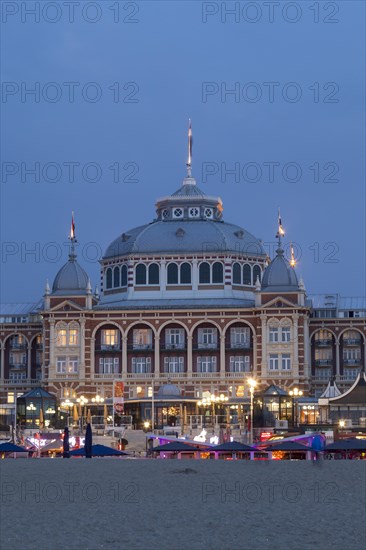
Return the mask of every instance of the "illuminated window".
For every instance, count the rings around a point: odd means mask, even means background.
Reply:
[[[79,332],[77,328],[73,328],[69,330],[69,345],[74,346],[78,345],[79,341]]]
[[[15,403],[15,396],[14,392],[8,392],[7,397],[7,402],[8,404],[12,404]]]
[[[119,333],[118,329],[104,329],[101,334],[102,338],[102,346],[117,346],[119,343]]]
[[[68,368],[67,370],[69,374],[76,374],[78,371],[78,358],[77,356],[73,356],[68,358]]]
[[[57,346],[66,346],[67,344],[67,330],[65,329],[58,329],[57,332]]]

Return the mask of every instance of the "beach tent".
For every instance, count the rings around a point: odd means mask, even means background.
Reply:
[[[218,445],[215,446],[209,449],[206,449],[210,452],[212,451],[219,452],[251,452],[255,450],[255,449],[249,446],[242,443],[235,441],[231,441],[233,442],[228,442]]]
[[[317,452],[307,446],[302,444],[295,441],[286,441],[284,442],[275,443],[272,445],[267,446],[264,450],[267,452],[275,452],[277,451],[288,452],[291,460],[292,452],[301,452],[299,451],[308,452],[310,451]]]
[[[173,442],[155,447],[152,448],[152,451],[155,452],[195,452],[199,451],[199,449],[190,445],[184,443],[180,441],[173,441]]]
[[[128,454],[118,450],[114,448],[99,444],[91,445],[91,455],[95,457],[100,456],[123,456]],[[83,448],[75,449],[70,452],[70,456],[86,456],[85,451],[85,447],[81,447]]]
[[[358,451],[366,451],[366,439],[359,439],[353,438],[355,439],[348,439],[335,441],[335,442],[330,444],[325,447],[325,451],[353,451],[351,450]]]
[[[0,454],[5,453],[22,453],[29,452],[29,450],[23,447],[14,444],[9,442],[5,442],[7,443],[0,444]]]

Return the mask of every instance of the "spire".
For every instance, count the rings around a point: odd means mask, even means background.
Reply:
[[[49,295],[51,291],[48,279],[46,279],[45,290],[45,295],[47,296]]]
[[[256,291],[260,291],[261,289],[261,285],[258,274],[255,282],[255,289]]]
[[[193,141],[192,130],[191,119],[189,119],[188,138],[188,148],[187,169],[187,177],[190,178],[192,177],[192,151]]]
[[[282,221],[280,212],[280,208],[278,208],[278,230],[276,236],[276,237],[278,240],[278,248],[277,253],[280,254],[282,253],[283,254],[281,238],[285,235],[285,232],[282,225]]]
[[[294,248],[292,242],[290,243],[291,255],[290,262],[289,262],[292,268],[295,268],[297,262],[296,261],[294,252]]]
[[[77,243],[77,241],[75,231],[74,213],[72,210],[72,215],[70,232],[69,239],[71,243],[69,258],[72,262],[76,259],[75,248],[75,243]]]
[[[88,277],[88,281],[86,289],[87,294],[91,294],[92,293],[92,289],[90,280]]]
[[[95,293],[94,291],[95,298],[99,300],[99,288],[97,284],[95,287]]]

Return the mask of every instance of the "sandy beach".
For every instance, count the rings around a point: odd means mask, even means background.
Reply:
[[[346,547],[352,550],[364,547],[366,543],[366,461],[274,462],[171,460],[117,460],[113,459],[71,460],[4,460],[0,463],[1,483],[1,547],[15,550],[52,549],[117,549],[126,547],[136,549],[243,549],[260,550],[285,548],[335,550]]]

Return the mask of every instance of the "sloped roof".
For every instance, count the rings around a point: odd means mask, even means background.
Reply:
[[[337,406],[346,404],[347,405],[361,405],[366,406],[366,376],[364,371],[360,372],[351,388],[350,388],[344,393],[338,396],[329,399],[329,405],[333,405]]]
[[[298,280],[294,269],[284,257],[283,250],[279,248],[276,256],[265,269],[262,280],[261,289],[262,291],[271,292],[295,292],[299,290]]]

